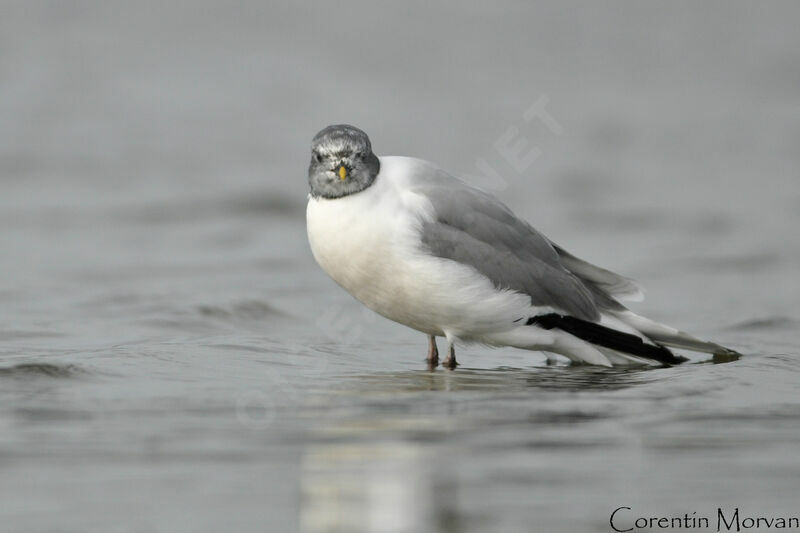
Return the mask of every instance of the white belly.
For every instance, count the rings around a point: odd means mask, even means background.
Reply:
[[[307,208],[307,231],[313,255],[325,272],[367,307],[390,319],[428,334],[438,335],[449,334],[465,339],[478,338],[484,333],[513,327],[516,319],[526,317],[531,304],[528,297],[517,293],[496,290],[490,281],[470,267],[426,254],[420,247],[418,218],[420,210],[424,210],[424,199],[416,198],[409,193],[397,194],[379,179],[377,184],[360,193],[332,200],[310,198]]]

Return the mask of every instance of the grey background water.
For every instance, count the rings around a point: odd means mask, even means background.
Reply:
[[[800,482],[800,344],[797,339],[800,200],[800,36],[794,3],[635,3],[430,3],[78,2],[1,2],[0,31],[0,530],[17,532],[406,531],[609,531],[608,517],[619,505],[633,508],[627,516],[715,515],[718,506],[750,516],[797,515]],[[377,153],[413,155],[433,160],[456,174],[480,176],[479,157],[503,178],[486,185],[544,232],[576,254],[639,279],[649,294],[635,310],[745,352],[739,361],[714,365],[702,356],[681,367],[642,371],[546,366],[543,354],[473,347],[462,349],[458,371],[424,371],[425,338],[365,311],[315,266],[304,236],[305,173],[311,136],[333,122],[352,122],[370,133]],[[511,127],[542,154],[519,173],[492,146]],[[521,115],[543,96],[561,134]]]

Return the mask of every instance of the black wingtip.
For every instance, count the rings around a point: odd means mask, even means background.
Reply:
[[[570,316],[549,313],[532,317],[526,321],[526,325],[535,325],[547,330],[557,328],[574,336],[593,344],[635,356],[653,360],[668,365],[675,365],[688,361],[684,357],[676,355],[664,346],[645,343],[641,338],[635,335],[619,331],[588,321]]]

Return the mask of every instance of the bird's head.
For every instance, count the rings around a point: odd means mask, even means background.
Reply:
[[[380,169],[380,163],[377,156],[372,151],[370,140],[362,130],[350,125],[331,125],[322,130],[314,136],[311,146],[311,159],[308,174],[312,197],[337,198],[362,191],[373,183]]]

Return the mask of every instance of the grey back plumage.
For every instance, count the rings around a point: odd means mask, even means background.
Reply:
[[[500,289],[510,289],[529,295],[534,306],[549,306],[581,319],[596,321],[603,309],[623,310],[624,306],[617,301],[609,290],[616,286],[630,292],[635,285],[628,279],[580,260],[552,243],[493,196],[461,181],[431,165],[420,170],[412,188],[428,197],[435,211],[434,220],[423,222],[421,232],[422,243],[434,255],[471,266],[488,278]]]

